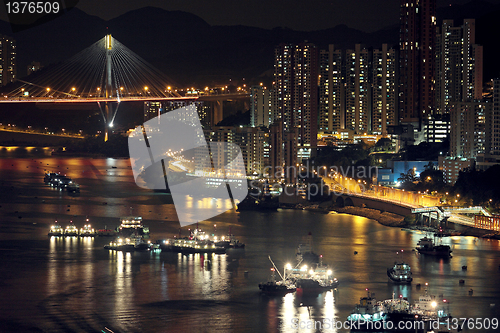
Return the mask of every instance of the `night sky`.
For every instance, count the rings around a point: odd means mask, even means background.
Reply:
[[[169,10],[179,10],[193,13],[212,25],[245,25],[265,28],[284,27],[302,31],[309,31],[330,28],[340,24],[344,24],[363,31],[370,32],[398,23],[399,9],[400,0],[216,0],[212,1],[200,0],[105,0],[81,0],[77,7],[91,15],[95,15],[107,20],[120,15],[128,11],[147,6],[154,6]],[[438,0],[438,6],[466,3],[470,0]],[[500,0],[487,0],[491,3],[500,3]]]

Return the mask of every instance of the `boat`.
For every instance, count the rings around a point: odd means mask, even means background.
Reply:
[[[127,238],[123,238],[119,237],[107,245],[104,246],[105,249],[121,251],[146,251],[151,249],[151,245],[150,241],[145,241],[143,236],[136,234]]]
[[[116,233],[118,233],[114,230],[108,229],[106,225],[105,225],[104,229],[98,229],[96,232],[97,235],[100,236],[116,236]]]
[[[80,188],[79,184],[78,184],[74,182],[70,182],[67,187],[67,191],[70,193],[78,193],[80,192]]]
[[[167,239],[159,242],[161,250],[167,252],[173,252],[185,254],[198,253],[204,253],[225,254],[227,250],[223,247],[217,246],[213,243],[209,241],[200,240],[185,238],[180,239],[176,238],[171,239]]]
[[[289,280],[284,280],[276,281],[275,276],[275,268],[271,268],[272,274],[270,280],[264,283],[259,283],[259,288],[261,292],[267,295],[280,296],[284,295],[291,292],[295,292],[296,288]]]
[[[333,270],[322,262],[322,254],[319,257],[319,263],[314,263],[304,264],[303,260],[299,261],[295,268],[291,268],[291,265],[287,265],[285,269],[285,273],[288,279],[292,281],[296,286],[297,293],[302,294],[317,294],[325,291],[334,289],[338,287],[339,281],[333,275]]]
[[[220,237],[215,235],[215,227],[214,229],[214,233],[210,235],[200,229],[197,224],[196,228],[190,233],[189,239],[193,239],[199,241],[204,242],[209,245],[213,244],[217,247],[222,247],[226,249],[231,248],[237,249],[241,249],[245,247],[245,244],[241,242],[231,233],[231,229],[229,229],[229,234],[225,236]]]
[[[417,244],[416,250],[421,254],[422,254],[445,257],[450,257],[452,252],[450,246],[446,245],[438,244],[440,245],[435,245],[433,240],[429,237],[425,237],[420,239]]]
[[[69,185],[73,184],[73,183],[72,179],[66,176],[60,174],[56,174],[51,180],[50,183],[51,185],[60,189],[66,189]]]
[[[410,265],[404,262],[399,262],[401,263],[395,263],[393,267],[387,269],[387,274],[390,280],[396,283],[406,284],[410,284],[411,283],[413,279]]]
[[[365,297],[361,297],[359,304],[356,304],[350,315],[347,317],[347,321],[350,322],[351,330],[366,330],[368,327],[369,322],[373,328],[381,326],[383,329],[383,325],[382,323],[386,321],[387,315],[385,312],[385,308],[383,307],[381,302],[377,302],[372,293],[367,289],[366,290],[368,295]]]
[[[382,301],[376,301],[373,294],[368,293],[368,296],[360,298],[360,303],[357,304],[347,319],[350,325],[351,332],[355,331],[370,332],[370,331],[377,332],[381,331],[386,332],[402,332],[405,330],[400,330],[398,326],[400,322],[406,323],[415,321],[415,317],[411,312],[411,306],[407,299],[402,297],[396,298],[394,292],[392,298]]]
[[[85,224],[80,230],[80,236],[84,237],[88,237],[88,236],[92,237],[95,236],[95,231],[91,226],[90,224]],[[89,219],[87,219],[86,222],[89,222]]]
[[[48,236],[62,236],[64,235],[64,231],[62,227],[59,225],[57,221],[55,221],[54,225],[52,225],[49,231]]]
[[[313,252],[312,234],[313,233],[309,232],[307,237],[305,238],[303,244],[299,244],[297,249],[296,252],[296,258],[298,263],[301,264],[306,264],[311,265],[316,264],[320,262],[320,256],[317,254]]]
[[[420,295],[417,301],[415,301],[410,310],[412,315],[425,323],[425,327],[428,331],[441,332],[457,332],[461,331],[462,324],[462,320],[452,317],[449,312],[449,301],[445,299],[440,295],[439,297],[429,294],[428,290],[426,289],[424,294]],[[457,325],[450,325],[453,321]]]
[[[147,239],[149,238],[149,228],[142,223],[142,217],[136,216],[128,216],[126,217],[122,217],[120,226],[117,228],[118,236],[122,238],[128,238],[135,234],[139,235]]]
[[[125,251],[133,251],[150,250],[151,246],[151,242],[145,240],[149,239],[149,228],[142,223],[142,217],[134,216],[121,217],[121,223],[116,232],[117,238],[103,247],[106,249]],[[109,229],[103,229],[100,235],[109,235]]]
[[[78,229],[74,226],[73,221],[70,221],[70,223],[66,228],[64,231],[64,235],[67,236],[78,236]]]
[[[288,293],[296,291],[296,288],[292,280],[286,277],[286,273],[287,267],[285,267],[283,276],[279,271],[269,255],[268,258],[274,267],[270,269],[272,273],[270,280],[264,283],[259,283],[259,288],[262,293],[269,295],[278,296],[282,296]],[[282,280],[276,281],[275,274],[277,272],[281,279]],[[289,270],[291,267],[287,265]]]
[[[399,262],[395,262],[393,267],[387,269],[387,274],[390,280],[395,283],[404,284],[409,284],[411,283],[413,279],[410,265],[406,263],[403,260]],[[404,253],[402,249],[401,253]],[[399,252],[396,253],[399,255]]]
[[[44,178],[44,183],[49,184],[51,183],[54,178],[58,175],[57,173],[47,172],[49,173],[45,173]]]

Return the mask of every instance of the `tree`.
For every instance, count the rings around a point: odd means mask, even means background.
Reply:
[[[398,177],[398,181],[402,183],[402,187],[405,188],[409,188],[413,186],[413,185],[418,179],[415,174],[415,170],[414,169],[410,169],[405,173],[401,173],[399,179]]]

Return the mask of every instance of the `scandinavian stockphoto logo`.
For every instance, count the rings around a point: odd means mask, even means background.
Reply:
[[[245,166],[240,148],[236,144],[225,142],[211,142],[207,144],[195,105],[190,105],[160,115],[135,128],[129,136],[128,142],[131,164],[135,181],[138,186],[147,189],[169,191],[171,195],[181,226],[186,226],[218,215],[233,208],[247,196],[248,192]]]

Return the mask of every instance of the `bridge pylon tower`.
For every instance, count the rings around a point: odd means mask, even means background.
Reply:
[[[112,98],[112,64],[111,53],[113,46],[113,39],[110,33],[105,38],[106,62],[106,69],[105,92],[105,99]],[[113,111],[113,107],[111,102],[106,101],[104,108],[105,109],[103,117],[104,117],[105,133],[104,141],[106,142],[109,137],[109,129],[112,124],[113,123],[109,123],[109,119],[112,117]]]

